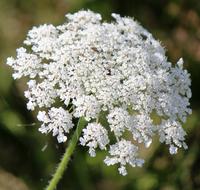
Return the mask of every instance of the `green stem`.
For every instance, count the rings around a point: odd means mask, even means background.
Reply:
[[[82,130],[85,126],[87,123],[87,122],[83,117],[81,118],[80,118],[78,122],[77,127],[73,135],[68,147],[67,146],[66,151],[63,156],[60,163],[59,164],[54,175],[46,189],[47,190],[54,190],[56,187],[58,183],[62,177],[65,170],[72,154],[73,153],[77,143]]]

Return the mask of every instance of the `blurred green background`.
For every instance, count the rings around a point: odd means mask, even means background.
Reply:
[[[134,17],[157,38],[161,40],[163,45],[168,49],[167,54],[172,62],[176,62],[182,56],[185,61],[185,67],[191,72],[193,97],[191,101],[192,105],[193,113],[188,119],[184,127],[188,134],[187,139],[189,149],[185,151],[180,150],[177,155],[173,156],[169,155],[167,147],[159,144],[156,140],[150,148],[142,153],[146,161],[144,168],[129,168],[129,175],[125,177],[120,176],[117,171],[116,167],[108,167],[103,164],[102,160],[105,155],[99,151],[96,158],[90,158],[87,153],[83,148],[78,147],[70,162],[69,166],[56,190],[172,190],[200,190],[200,184],[200,79],[200,0],[136,0],[43,0],[39,1],[33,0],[0,0],[0,190],[41,190],[45,187],[62,155],[66,144],[60,145],[50,135],[46,136],[39,133],[37,129],[39,125],[36,120],[35,114],[26,110],[26,101],[23,96],[24,84],[23,80],[14,82],[11,76],[12,72],[5,63],[6,57],[14,55],[17,47],[21,46],[28,30],[34,25],[39,25],[45,23],[61,24],[64,20],[64,15],[69,12],[73,12],[82,9],[89,9],[101,13],[104,19],[109,20],[112,12]]]

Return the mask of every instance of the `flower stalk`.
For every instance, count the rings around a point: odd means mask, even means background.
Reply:
[[[87,121],[82,117],[81,117],[78,122],[77,127],[74,133],[70,142],[69,141],[69,146],[67,147],[65,152],[62,158],[60,163],[59,163],[58,167],[55,172],[52,179],[51,180],[49,184],[46,188],[46,190],[54,190],[56,187],[58,183],[62,177],[69,161],[71,156],[72,155],[74,151],[79,138],[81,134],[82,129],[84,128],[87,123]]]

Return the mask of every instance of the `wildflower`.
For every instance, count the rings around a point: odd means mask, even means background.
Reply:
[[[53,136],[57,136],[58,142],[65,142],[68,134],[74,125],[71,119],[83,117],[88,121],[88,125],[83,129],[79,144],[89,147],[89,152],[92,157],[96,155],[95,149],[108,150],[109,155],[104,160],[107,165],[119,164],[119,174],[127,175],[126,165],[137,166],[142,166],[144,161],[138,157],[140,147],[129,139],[125,139],[125,132],[129,133],[137,143],[143,143],[147,149],[151,145],[154,135],[160,135],[160,142],[167,144],[171,154],[176,154],[179,147],[187,148],[185,141],[185,131],[181,126],[191,112],[189,100],[191,97],[190,82],[190,76],[183,66],[183,58],[179,60],[175,66],[168,61],[164,49],[159,41],[155,40],[151,34],[132,18],[122,17],[117,14],[111,14],[115,21],[110,23],[102,22],[101,15],[88,10],[66,15],[67,20],[64,24],[57,26],[44,24],[38,27],[34,27],[30,30],[24,43],[25,47],[17,49],[17,58],[7,58],[7,64],[14,69],[13,79],[18,79],[25,76],[31,78],[28,82],[28,88],[25,92],[25,96],[28,100],[27,108],[31,110],[39,109],[38,119],[43,125],[38,129],[43,133],[53,132]],[[152,113],[156,113],[162,122],[155,124],[152,117]],[[110,144],[110,134],[115,136],[115,142]],[[62,107],[56,107],[57,103]]]

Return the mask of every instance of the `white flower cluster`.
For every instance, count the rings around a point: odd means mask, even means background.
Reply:
[[[121,108],[120,108],[117,107],[110,111],[110,112],[107,117],[110,128],[110,130],[114,132],[114,133],[117,138],[121,136],[122,136],[122,134],[129,125],[130,127],[130,121],[131,123],[129,112]]]
[[[101,21],[101,15],[88,11],[80,11],[74,14],[66,14],[67,21],[63,24],[58,26],[49,25],[45,24],[30,30],[24,43],[26,48],[19,48],[17,51],[17,58],[8,58],[7,62],[14,70],[13,78],[17,79],[26,76],[30,77],[25,95],[28,100],[27,106],[31,111],[36,108],[48,110],[47,112],[43,111],[39,111],[38,118],[43,124],[39,130],[43,133],[53,132],[53,135],[57,135],[59,143],[66,141],[69,130],[73,127],[72,118],[77,118],[84,117],[89,123],[83,131],[83,135],[80,139],[81,145],[89,147],[89,152],[91,156],[95,156],[95,150],[98,146],[101,149],[108,149],[110,156],[106,157],[105,161],[106,165],[120,164],[119,171],[122,175],[126,174],[126,165],[137,166],[141,166],[144,161],[137,157],[139,148],[134,142],[143,143],[147,149],[150,145],[154,135],[160,135],[160,142],[166,143],[169,147],[170,153],[174,155],[180,147],[188,148],[184,142],[186,134],[181,126],[186,120],[186,118],[191,112],[189,100],[191,97],[190,82],[190,76],[187,71],[183,69],[183,61],[181,58],[176,65],[172,65],[167,59],[164,49],[158,41],[154,39],[152,35],[135,21],[132,18],[122,17],[116,14],[111,14],[115,21],[110,23]],[[125,133],[131,133],[134,141],[125,140]],[[115,142],[109,141],[110,135],[115,137]],[[155,118],[159,118],[160,122],[154,122]],[[58,108],[57,105],[64,105]]]
[[[106,145],[108,145],[109,141],[108,134],[107,130],[100,124],[96,123],[89,123],[85,129],[83,129],[83,137],[80,138],[80,141],[81,145],[90,147],[89,148],[89,154],[93,157],[97,156],[96,155],[95,150],[97,147],[98,145],[101,150],[106,149]]]
[[[112,157],[109,157],[107,156],[104,161],[108,166],[111,165],[113,165],[119,163],[120,165],[120,167],[118,169],[119,173],[123,175],[127,175],[127,172],[125,166],[127,163],[131,165],[133,167],[137,166],[141,167],[143,165],[144,161],[143,159],[139,159],[137,158],[138,152],[137,154],[138,148],[138,147],[132,144],[132,142],[123,139],[115,144],[110,146],[110,150],[109,152],[111,156]]]
[[[72,117],[72,115],[67,111],[62,108],[63,107],[58,108],[52,107],[48,112],[48,114],[47,115],[45,111],[39,111],[38,116],[37,114],[37,119],[43,123],[39,129],[40,132],[43,133],[48,133],[52,131],[53,132],[53,136],[56,136],[57,134],[57,139],[59,143],[64,142],[68,139],[67,138],[65,134],[68,133],[71,128],[73,128]]]

